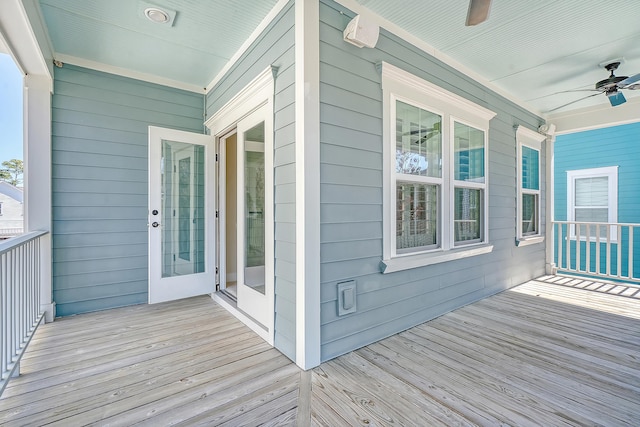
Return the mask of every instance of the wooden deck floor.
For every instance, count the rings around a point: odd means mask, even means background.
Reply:
[[[0,401],[0,425],[203,425],[405,425],[414,426],[459,425],[575,425],[640,426],[640,292],[614,294],[579,288],[579,283],[552,276],[532,281],[326,363],[310,372],[303,372],[207,297],[202,297],[151,306],[144,305],[61,319],[39,328],[22,363],[22,376],[11,381]]]

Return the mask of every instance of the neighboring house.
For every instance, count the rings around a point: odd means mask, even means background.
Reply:
[[[22,234],[23,230],[23,192],[21,188],[18,188],[4,181],[0,181],[0,240],[7,239]]]
[[[361,49],[343,41],[343,30],[355,13],[331,0],[320,1],[319,32],[297,39],[295,26],[302,25],[293,0],[285,5],[257,38],[206,94],[190,92],[69,64],[54,68],[51,119],[53,298],[59,316],[216,292],[215,298],[301,367],[310,367],[536,277],[545,273],[545,137],[535,132],[544,120],[383,28],[375,49]],[[227,290],[236,296],[236,300],[221,292]],[[55,31],[55,20],[47,31]]]
[[[600,223],[627,224],[640,224],[640,200],[637,196],[637,187],[640,180],[640,122],[632,123],[560,135],[556,138],[554,154],[554,200],[555,220]],[[629,276],[629,227],[600,226],[600,270],[605,271],[608,267],[613,275]],[[583,226],[579,230],[581,241],[581,270],[586,270],[586,235],[589,234],[590,244],[589,252],[591,264],[590,271],[594,272],[596,268],[596,225]],[[562,230],[562,241],[565,242],[569,232],[571,269],[576,269],[576,225]],[[640,227],[634,229],[632,244],[634,253],[640,254]],[[635,255],[631,273],[636,279],[640,279],[640,257]],[[607,227],[611,243],[609,263],[606,254]],[[618,246],[620,246],[620,267],[618,267]],[[566,255],[562,266],[566,267]]]

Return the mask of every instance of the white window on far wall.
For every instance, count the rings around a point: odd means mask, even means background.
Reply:
[[[516,131],[518,161],[518,177],[517,226],[518,246],[542,242],[544,239],[541,232],[541,145],[545,136],[519,125]]]
[[[387,63],[382,63],[382,74],[384,121],[384,267],[383,272],[397,271],[487,252],[491,250],[488,244],[488,206],[487,185],[489,121],[495,113]]]
[[[569,221],[593,223],[617,223],[618,195],[618,166],[567,171],[567,213]],[[582,225],[578,231],[575,227],[571,227],[571,238],[575,238],[577,230],[582,238],[587,235],[594,240],[597,234],[595,225],[589,227]],[[610,227],[609,236],[612,241],[617,240],[617,227]],[[606,239],[608,227],[600,226],[600,239]]]

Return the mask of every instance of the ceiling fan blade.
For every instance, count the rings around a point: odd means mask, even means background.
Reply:
[[[469,5],[465,26],[474,26],[479,24],[483,22],[488,18],[490,10],[491,4],[491,0],[470,0]]]
[[[438,127],[434,127],[428,128],[424,127],[424,128],[413,130],[407,131],[409,132],[404,132],[403,135],[418,135],[424,133],[435,131],[439,131],[439,129]]]
[[[614,107],[622,104],[626,102],[626,99],[622,93],[615,91],[614,92],[608,93],[607,92],[607,96],[612,107],[613,106]]]
[[[578,99],[562,105],[547,111],[547,113],[549,113],[558,110],[567,106],[583,100],[594,96],[600,95],[600,92],[597,93],[593,94],[592,94],[585,97],[581,98]]]
[[[635,83],[640,82],[640,74],[636,74],[636,75],[628,77],[617,84],[618,88],[625,89],[639,89],[640,85],[636,85]],[[634,86],[632,87],[629,86]]]
[[[584,92],[597,92],[602,93],[602,91],[597,89],[576,89],[572,90],[568,90],[556,92],[548,96],[564,93]]]

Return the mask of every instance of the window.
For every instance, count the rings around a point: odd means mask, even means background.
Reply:
[[[618,170],[617,166],[570,171],[567,171],[567,212],[569,221],[593,223],[617,223],[617,195],[618,191],[617,174]],[[596,225],[586,226],[580,227],[579,234],[584,238],[588,233],[591,238],[596,238]],[[617,227],[610,227],[610,240],[617,240]],[[607,227],[600,226],[600,238],[607,239]],[[571,226],[571,239],[576,237],[576,226]]]
[[[396,203],[396,253],[408,253],[437,247],[441,239],[439,229],[439,208],[441,204],[439,193],[442,186],[442,137],[441,132],[442,116],[401,101],[396,101],[395,109],[396,135],[395,168],[397,198]]]
[[[487,243],[487,151],[489,120],[496,114],[389,64],[382,63],[382,74],[384,105],[384,250],[383,269],[385,273],[488,252],[492,249]]]
[[[521,246],[527,243],[538,243],[544,240],[541,234],[541,207],[540,160],[541,144],[545,136],[519,125],[516,132],[518,156],[518,178],[517,223],[517,244]]]

